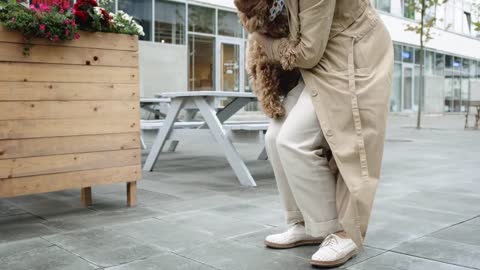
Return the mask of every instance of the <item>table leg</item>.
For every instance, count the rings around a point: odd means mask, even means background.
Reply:
[[[228,137],[215,111],[207,102],[204,98],[200,97],[196,97],[194,100],[196,105],[203,116],[212,134],[216,140],[223,148],[227,159],[239,180],[242,185],[255,187],[256,184],[247,167],[241,158],[230,139]]]
[[[172,130],[177,117],[180,111],[185,103],[185,98],[176,98],[172,100],[172,103],[168,113],[167,114],[163,127],[159,129],[156,138],[147,158],[143,168],[144,171],[152,171],[163,148],[167,139],[170,134]]]
[[[134,206],[137,204],[137,183],[136,181],[134,182],[127,182],[127,204],[129,207]]]
[[[217,112],[217,117],[221,123],[223,123],[245,106],[247,104],[253,100],[250,98],[235,98],[235,99],[224,107],[224,108]]]
[[[258,157],[257,160],[268,160],[268,155],[266,151],[266,148],[264,147]]]
[[[91,187],[83,187],[85,188],[81,188],[81,198],[82,206],[85,207],[91,206],[93,204],[92,201],[92,191]]]

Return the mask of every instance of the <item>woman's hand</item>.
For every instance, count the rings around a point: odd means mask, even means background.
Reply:
[[[257,41],[258,44],[264,48],[268,58],[271,59],[273,59],[274,58],[273,53],[272,46],[274,39],[271,38],[263,34],[257,32],[253,32],[255,33],[250,34],[252,39],[256,41]]]

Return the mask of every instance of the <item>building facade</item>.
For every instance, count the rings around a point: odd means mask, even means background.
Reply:
[[[228,91],[251,91],[245,69],[246,34],[239,23],[232,0],[115,0],[111,6],[116,10],[123,10],[131,15],[143,25],[146,34],[140,43],[141,86],[143,96],[149,97],[159,92],[172,91],[200,91],[205,90]],[[480,4],[480,0],[450,0],[445,4],[428,11],[427,16],[435,15],[438,19],[433,30],[433,39],[426,44],[425,70],[424,112],[431,113],[462,112],[467,110],[469,98],[480,100],[480,32],[475,31],[473,23],[476,17],[474,5]],[[406,25],[414,23],[420,16],[408,8],[412,0],[372,0],[372,4],[377,8],[394,41],[395,57],[393,85],[390,107],[391,112],[414,112],[418,109],[419,73],[420,56],[418,35],[412,32],[405,31]],[[257,110],[255,103],[246,110]]]

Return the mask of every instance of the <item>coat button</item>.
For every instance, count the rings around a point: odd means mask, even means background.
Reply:
[[[316,97],[318,94],[318,92],[316,91],[312,91],[311,95],[312,97]]]
[[[331,129],[329,129],[326,131],[326,135],[330,137],[333,136],[333,133]]]

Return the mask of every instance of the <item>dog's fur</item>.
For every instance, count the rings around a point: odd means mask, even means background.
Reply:
[[[250,83],[259,99],[265,113],[268,117],[276,119],[285,116],[285,110],[282,104],[282,98],[297,84],[300,77],[300,72],[298,69],[284,70],[280,64],[268,59],[264,49],[255,41],[249,38],[248,42],[247,63],[247,71],[250,76]],[[269,20],[270,10],[274,0],[235,0],[234,2],[239,12],[240,21],[248,33],[252,33],[257,32],[268,36],[272,38],[279,38],[288,37],[289,31],[287,13],[286,8],[272,21]]]

